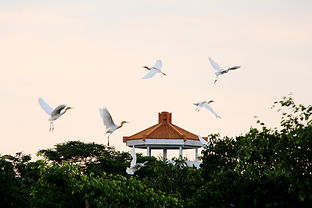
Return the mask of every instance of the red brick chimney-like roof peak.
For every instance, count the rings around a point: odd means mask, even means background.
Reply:
[[[172,124],[172,113],[166,112],[163,112],[159,113],[159,120],[158,122],[159,124],[164,123],[168,123]]]

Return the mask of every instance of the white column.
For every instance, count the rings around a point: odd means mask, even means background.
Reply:
[[[150,146],[147,146],[147,156],[149,156],[150,158],[151,154],[151,150]]]
[[[163,160],[166,161],[167,159],[167,149],[163,149]]]
[[[182,158],[183,158],[183,150],[181,145],[179,148],[179,157]]]
[[[195,161],[198,161],[198,148],[195,148]]]

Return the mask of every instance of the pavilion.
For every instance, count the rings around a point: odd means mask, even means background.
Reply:
[[[195,161],[199,160],[198,159],[198,148],[203,146],[199,140],[197,135],[190,132],[172,123],[172,113],[166,112],[161,112],[158,116],[158,123],[152,126],[130,136],[123,136],[123,142],[129,147],[133,147],[143,149],[147,149],[147,156],[151,156],[152,149],[163,149],[163,159],[166,160],[167,158],[167,149],[171,150],[174,149],[179,150],[179,157],[183,158],[183,149],[195,149]],[[207,136],[203,138],[207,141]]]

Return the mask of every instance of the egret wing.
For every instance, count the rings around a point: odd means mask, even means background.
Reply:
[[[154,67],[154,68],[161,69],[162,65],[162,61],[160,60],[156,60]]]
[[[154,76],[158,71],[156,69],[153,69],[149,70],[149,72],[141,79],[148,79]]]
[[[208,58],[210,63],[213,67],[215,70],[219,71],[223,71],[224,69],[220,66],[213,60],[209,57],[210,58]]]
[[[208,103],[205,103],[202,105],[206,108],[211,112],[218,118],[218,117],[221,118],[213,109]]]
[[[51,115],[53,111],[53,108],[48,104],[41,98],[39,98],[38,101],[43,110],[48,114]]]
[[[135,148],[134,147],[130,150],[130,154],[132,158],[133,158],[131,162],[130,167],[134,167],[135,166],[137,161],[137,157],[135,152]]]
[[[54,116],[60,114],[63,109],[66,108],[67,105],[65,105],[63,104],[58,106],[52,111],[51,116]]]
[[[205,140],[199,135],[198,136],[198,137],[200,141],[202,144],[207,146],[208,144],[209,143]]]
[[[103,109],[98,109],[100,110],[100,114],[102,118],[104,124],[107,129],[109,129],[114,126],[115,126],[115,125],[111,116],[111,115],[107,109],[108,108],[101,108]]]

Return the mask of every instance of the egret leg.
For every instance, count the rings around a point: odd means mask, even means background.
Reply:
[[[109,138],[111,134],[109,134],[108,137],[108,141],[107,146],[109,146]]]
[[[52,132],[53,132],[54,128],[54,126],[53,122],[50,122],[50,127],[49,131]]]
[[[216,78],[214,82],[215,84],[217,82],[218,78],[218,76],[216,76]]]

